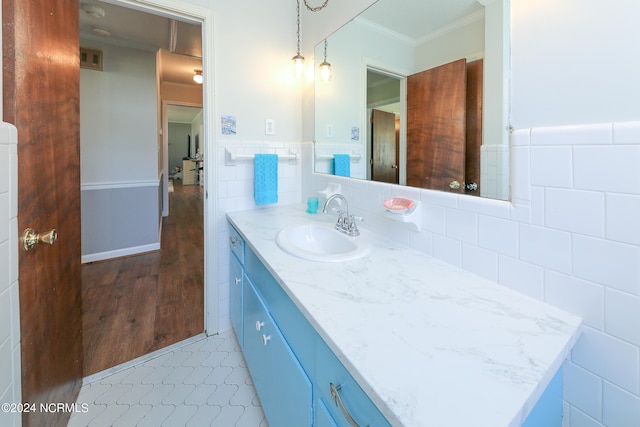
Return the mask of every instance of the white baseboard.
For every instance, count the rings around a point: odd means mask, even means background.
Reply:
[[[99,261],[121,257],[134,255],[147,252],[155,251],[160,249],[160,242],[151,244],[132,247],[92,254],[82,255],[81,262],[86,263]]]

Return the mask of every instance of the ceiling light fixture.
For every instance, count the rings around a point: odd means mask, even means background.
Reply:
[[[327,62],[327,41],[325,38],[324,43],[324,60],[319,66],[321,74],[321,78],[324,83],[327,83],[331,81],[332,77],[332,71],[331,64]]]
[[[201,84],[203,83],[203,79],[202,70],[200,69],[194,69],[195,75],[194,73],[193,79],[197,84]]]
[[[101,7],[85,3],[82,3],[80,7],[82,11],[83,11],[88,15],[93,18],[103,18],[105,15],[105,11]]]
[[[301,44],[300,39],[301,39],[300,34],[300,0],[297,0],[297,48],[296,55],[292,58],[294,65],[295,73],[296,77],[300,78],[303,72],[304,62],[304,58],[301,54],[300,49]]]
[[[111,34],[111,30],[110,32],[109,28],[101,26],[92,26],[92,30],[94,33],[104,37],[109,37]]]

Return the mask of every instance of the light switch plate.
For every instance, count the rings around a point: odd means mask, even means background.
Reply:
[[[275,121],[272,119],[266,119],[265,122],[265,134],[268,135],[274,135],[275,133]]]

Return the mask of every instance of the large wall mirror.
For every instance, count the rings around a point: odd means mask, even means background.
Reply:
[[[507,200],[509,196],[509,0],[379,0],[315,47],[315,63],[327,62],[331,64],[331,78],[327,81],[320,72],[315,72],[315,171],[364,179]]]

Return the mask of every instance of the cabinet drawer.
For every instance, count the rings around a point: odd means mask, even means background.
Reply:
[[[337,423],[336,423],[331,415],[322,399],[318,399],[316,402],[315,418],[315,422],[314,427],[338,427]]]
[[[351,427],[338,401],[332,394],[330,384],[334,385],[344,408],[357,424],[361,426],[380,427],[391,427],[385,418],[322,339],[318,336],[316,347],[318,353],[314,383],[321,399],[327,402],[326,408],[335,422],[340,427]]]
[[[243,339],[244,335],[243,328],[243,308],[243,271],[240,263],[233,255],[230,258],[229,283],[229,311],[230,321],[235,333],[241,348],[243,347]]]
[[[230,225],[229,246],[231,251],[236,257],[241,264],[244,264],[245,259],[244,258],[244,251],[245,245],[244,240],[233,226]]]
[[[245,275],[244,280],[244,291],[243,306],[245,326],[244,337],[244,355],[256,389],[260,398],[265,415],[270,425],[275,426],[298,426],[303,427],[312,425],[312,385],[305,371],[287,343],[277,325],[268,312],[264,303],[251,282]]]

